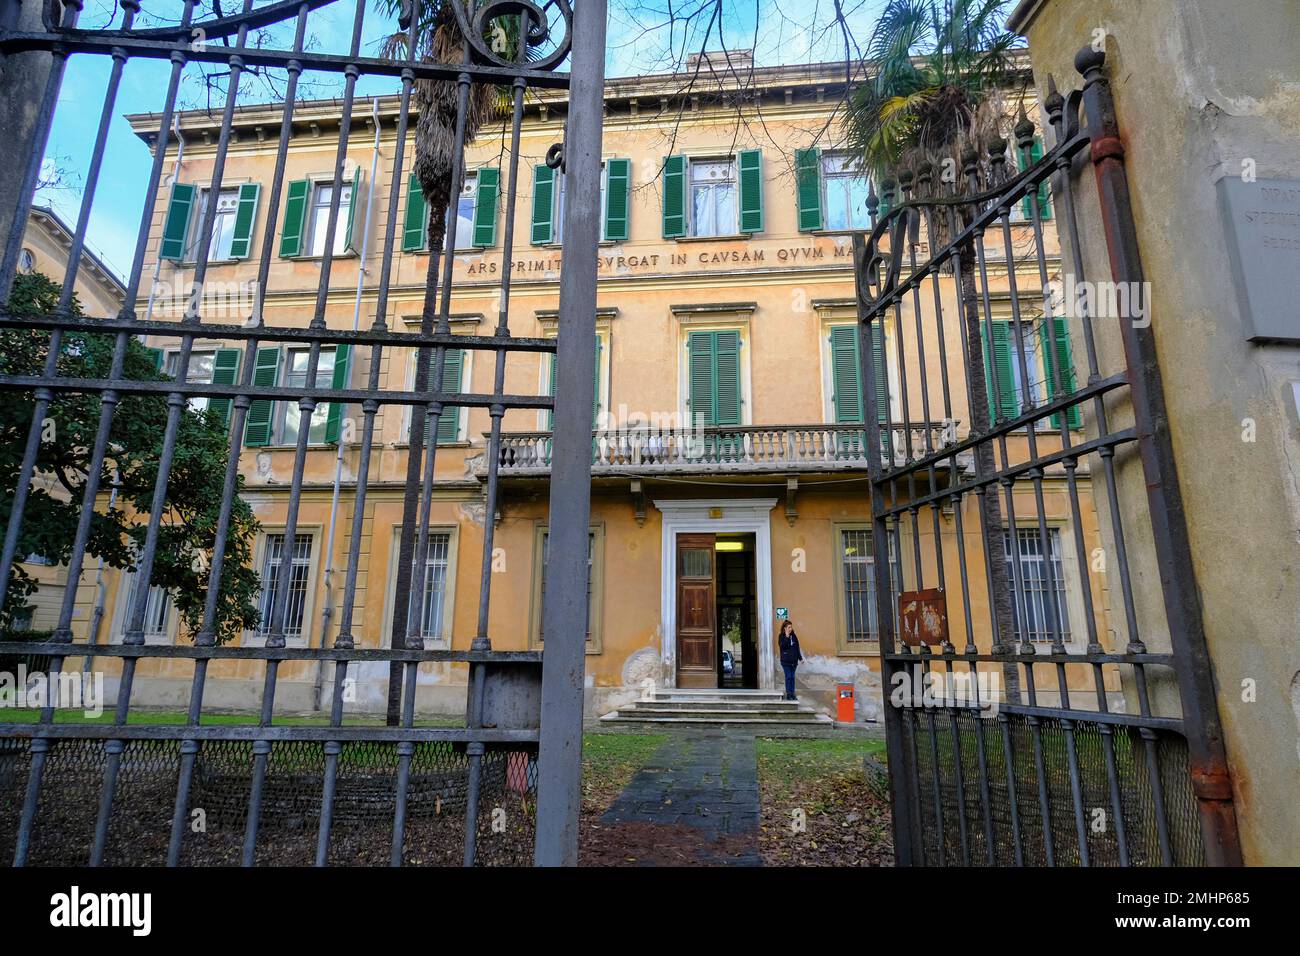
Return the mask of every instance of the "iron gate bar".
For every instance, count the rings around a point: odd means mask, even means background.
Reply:
[[[356,330],[295,327],[282,327],[205,323],[204,329],[212,338],[233,339],[260,339],[269,341],[372,344],[408,347],[447,345],[473,349],[552,353],[556,350],[555,338],[511,336],[505,345],[498,336],[387,331],[383,329]],[[142,320],[130,318],[76,318],[51,315],[28,318],[0,312],[0,321],[28,328],[59,329],[100,332],[118,331],[138,335],[183,335],[188,327],[184,323],[164,320]],[[122,379],[124,383],[136,380]]]
[[[548,571],[543,600],[544,660],[542,694],[542,726],[551,730],[541,738],[538,814],[546,813],[557,825],[538,830],[536,862],[544,866],[576,865],[581,787],[582,716],[587,612],[586,592],[591,468],[591,402],[595,371],[592,359],[596,345],[597,257],[601,211],[599,206],[604,104],[603,99],[606,35],[606,0],[588,0],[580,5],[574,26],[573,87],[561,167],[567,188],[563,240],[594,253],[569,260],[562,272],[558,324],[557,382],[569,382],[569,391],[557,398],[549,511]],[[494,468],[499,456],[494,453],[490,460]]]
[[[878,221],[875,192],[867,198],[873,229],[855,238],[861,370],[868,408],[865,418],[875,540],[892,543],[900,565],[897,579],[891,562],[874,562],[877,592],[892,598],[877,605],[884,682],[946,677],[947,731],[941,730],[933,706],[885,707],[897,854],[901,863],[999,862],[992,803],[1004,800],[1013,862],[1096,862],[1084,812],[1102,802],[1114,817],[1114,827],[1096,842],[1103,861],[1172,863],[1202,852],[1201,829],[1210,862],[1231,862],[1215,829],[1231,828],[1231,802],[1217,721],[1206,732],[1199,714],[1215,705],[1202,634],[1185,628],[1176,603],[1195,604],[1181,507],[1171,506],[1149,450],[1142,454],[1152,510],[1163,508],[1156,536],[1174,652],[1148,655],[1138,630],[1113,460],[1116,447],[1163,443],[1157,466],[1172,461],[1161,406],[1143,405],[1135,428],[1109,429],[1104,397],[1127,386],[1134,403],[1146,403],[1159,385],[1148,331],[1123,325],[1128,368],[1116,375],[1100,375],[1089,311],[1080,314],[1089,375],[1079,388],[1058,344],[1041,210],[1036,199],[1039,184],[1050,183],[1063,218],[1076,278],[1084,279],[1070,179],[1076,158],[1089,148],[1095,165],[1112,164],[1102,201],[1115,279],[1141,281],[1112,111],[1102,91],[1101,55],[1085,51],[1078,62],[1086,87],[1066,101],[1049,81],[1044,110],[1057,144],[1018,175],[1005,176],[1006,142],[996,139],[986,145],[990,187],[981,192],[979,155],[970,149],[962,156],[967,195],[941,194],[927,165],[884,186],[893,208]],[[991,419],[962,437],[946,434],[936,448],[928,431],[917,449],[908,430],[901,448],[893,446],[893,401],[880,408],[870,345],[892,318],[900,416],[906,427],[917,390],[924,416],[930,419],[930,387],[920,285],[931,280],[944,412],[952,419],[940,273],[952,270],[969,409],[983,402],[981,342],[995,342],[990,268],[983,237],[991,227],[1002,241],[995,264],[1004,268],[1014,393],[1003,396],[998,374],[988,374]],[[946,590],[946,545],[937,515],[940,505],[953,509],[965,647],[898,647],[895,595],[904,587],[902,533],[905,519],[912,538],[910,586],[924,589],[928,573]],[[1077,470],[1083,455],[1101,459],[1088,484],[1105,488],[1128,637],[1124,652],[1104,652],[1094,611]],[[984,502],[1003,512],[1016,644],[1003,632],[991,600],[987,604],[994,642],[990,653],[977,650],[962,519],[963,501],[976,497],[990,598],[1003,528],[989,526]],[[1027,705],[1012,696],[997,712],[1006,797],[996,796],[989,745],[977,707],[957,701],[953,682],[963,664],[979,701],[978,665],[1000,664],[1024,682]],[[1019,270],[1033,271],[1045,294],[1038,322],[1048,388],[1040,399],[1033,391]],[[1145,756],[1140,784],[1152,808],[1135,857],[1115,734],[1126,740],[1125,762]],[[1145,676],[1148,665],[1173,669],[1185,702],[1179,717],[1153,715]],[[1129,667],[1139,713],[1111,713],[1107,698],[1105,664]],[[1192,834],[1172,830],[1166,782],[1195,797],[1203,822]],[[1164,778],[1158,733],[1190,743],[1191,779]],[[909,384],[902,306],[910,293],[920,383]],[[1067,414],[1086,404],[1094,409],[1095,436],[1077,443]],[[1057,541],[1054,522],[1072,532],[1073,558],[1082,579],[1074,584],[1063,578],[1066,534]],[[1020,201],[1027,211],[1018,228],[1032,237],[1029,257],[1016,248],[1009,212]],[[921,509],[931,511],[934,570],[927,572],[921,548]],[[1083,653],[1066,646],[1064,602],[1071,591],[1079,594],[1081,616],[1070,615],[1070,644],[1087,641]],[[1020,154],[1027,155],[1036,131],[1022,109],[1014,130]],[[1021,552],[1031,541],[1038,556],[1032,607]],[[1072,687],[1071,667],[1090,677],[1095,704],[1082,710],[1071,695],[1090,691],[1086,681]],[[1049,478],[1066,511],[1048,519],[1045,483]],[[958,452],[974,452],[974,477],[958,478]],[[917,263],[920,218],[925,218],[931,258]],[[1017,796],[1017,779],[1026,771],[1035,786],[1022,796],[1039,807],[1030,811]],[[947,216],[947,243],[940,249],[935,242],[935,216]],[[1039,692],[1038,667],[1055,672],[1054,688]],[[1015,509],[1027,502],[1032,512],[1023,531]],[[1171,585],[1168,562],[1179,568],[1182,585]],[[1053,693],[1058,706],[1039,704],[1040,693]],[[1015,493],[1016,481],[1029,481],[1028,496]],[[939,466],[950,473],[945,486],[936,481]],[[1080,129],[1080,107],[1089,115],[1088,129]],[[1061,443],[1040,451],[1039,438]],[[921,779],[923,753],[931,780]],[[1080,735],[1088,738],[1087,767]],[[969,768],[979,777],[971,792]]]
[[[0,389],[34,391],[37,403],[6,536],[1,578],[11,568],[26,494],[34,469],[40,423],[56,390],[101,394],[101,417],[72,556],[68,563],[69,581],[79,577],[114,405],[122,394],[167,394],[170,412],[138,576],[149,581],[180,415],[190,396],[233,397],[230,447],[202,627],[191,648],[144,646],[142,626],[148,587],[136,593],[123,643],[85,647],[86,659],[121,658],[122,679],[112,725],[91,728],[54,726],[51,700],[37,725],[0,725],[0,736],[30,739],[31,762],[15,846],[15,864],[26,863],[51,740],[103,740],[106,757],[91,856],[92,865],[103,861],[123,751],[132,740],[181,741],[168,864],[179,863],[186,812],[200,741],[251,741],[253,769],[242,859],[254,863],[261,801],[273,741],[323,740],[325,757],[316,862],[326,863],[341,744],[346,741],[394,742],[398,759],[392,861],[400,864],[408,772],[416,744],[438,740],[464,743],[468,759],[464,863],[475,863],[477,809],[485,744],[536,743],[572,730],[552,720],[541,731],[483,728],[486,667],[510,661],[537,664],[547,658],[534,652],[492,652],[486,635],[491,537],[485,543],[478,632],[469,652],[425,651],[396,627],[391,649],[355,649],[352,625],[368,469],[376,413],[382,404],[413,406],[411,455],[417,481],[425,409],[436,427],[444,399],[439,361],[432,386],[419,374],[414,391],[380,391],[378,371],[384,345],[414,347],[426,374],[431,350],[441,359],[450,337],[451,255],[442,260],[441,308],[434,310],[430,281],[420,334],[389,332],[385,321],[410,98],[416,79],[456,79],[459,103],[452,179],[461,179],[467,94],[473,82],[510,83],[515,101],[505,256],[511,251],[523,92],[528,86],[564,88],[570,76],[549,71],[568,56],[574,37],[573,16],[565,0],[550,4],[565,22],[566,34],[539,63],[526,63],[528,44],[546,39],[545,13],[531,4],[496,0],[478,6],[472,29],[464,9],[453,7],[464,41],[463,63],[456,67],[415,60],[419,2],[412,3],[405,63],[359,56],[365,1],[356,0],[348,55],[303,55],[307,14],[333,0],[303,0],[255,8],[246,0],[240,14],[202,22],[237,42],[218,51],[188,49],[195,0],[185,0],[180,26],[163,32],[131,30],[138,2],[124,0],[122,30],[0,35],[0,52],[51,49],[59,65],[70,53],[110,53],[115,62],[57,315],[32,321],[0,315],[0,324],[51,329],[45,376],[0,376]],[[306,454],[306,425],[318,400],[361,403],[364,424],[340,631],[332,649],[289,648],[285,639],[288,545],[275,568],[270,634],[264,647],[216,647],[213,628],[245,419],[254,399],[299,399],[300,425],[284,532],[286,543],[294,541]],[[210,185],[200,224],[194,286],[202,289],[241,75],[248,64],[284,67],[288,80],[251,322],[239,327],[203,324],[194,299],[181,323],[137,323],[134,313],[181,73],[190,61],[226,63],[231,73]],[[170,58],[172,66],[125,303],[117,319],[72,317],[68,308],[121,69],[132,56]],[[342,73],[346,85],[314,318],[307,330],[266,327],[262,312],[282,188],[298,77],[305,69]],[[331,332],[324,321],[356,79],[364,73],[402,77],[402,93],[375,320],[369,332]],[[454,393],[455,405],[488,407],[494,422],[488,460],[495,462],[505,408],[557,408],[557,429],[568,416],[584,421],[581,398],[504,395],[504,358],[507,350],[540,353],[581,349],[583,315],[594,314],[594,274],[579,284],[563,272],[560,314],[570,316],[558,341],[509,336],[509,270],[507,265],[496,335],[454,338],[454,345],[497,352],[493,393]],[[371,344],[368,389],[268,388],[252,385],[253,357],[260,341],[297,341],[309,344],[308,381],[315,381],[322,343]],[[195,660],[186,726],[160,727],[127,724],[134,673],[139,658]],[[342,728],[342,688],[350,661],[388,661],[405,670],[401,728]],[[281,660],[336,661],[330,728],[272,727],[277,671]],[[244,728],[201,725],[207,663],[211,660],[263,660],[265,680],[258,726]],[[415,668],[424,660],[458,661],[470,664],[471,690],[465,729],[413,727]],[[575,154],[599,160],[604,3],[592,1],[577,18],[597,47],[581,53],[587,69],[574,84]],[[191,347],[198,332],[247,342],[240,386],[207,387],[186,383]],[[55,366],[63,331],[116,334],[113,363],[108,379],[56,379]],[[123,359],[130,334],[173,335],[181,340],[176,382],[146,383],[123,379]],[[490,53],[474,31],[505,14],[521,16],[521,39],[514,64]],[[573,818],[560,821],[553,810],[538,810],[538,859],[545,834],[576,835],[576,772],[568,779],[557,773],[548,778],[568,792],[556,808]],[[594,265],[597,211],[575,201],[566,221],[580,251],[565,258]],[[247,30],[277,23],[297,10],[292,52],[247,48]],[[552,687],[552,701],[581,717],[581,658],[577,678]],[[420,557],[426,552],[435,445],[421,481]],[[53,644],[69,645],[73,587],[69,587]],[[56,679],[67,654],[51,654],[51,679]],[[566,518],[559,509],[551,523],[562,539]],[[571,611],[558,622],[570,630],[582,613]],[[74,23],[79,3],[64,8],[64,25]],[[576,482],[555,496],[562,503],[578,493]],[[439,256],[429,256],[429,279],[435,278]],[[580,142],[595,123],[594,146]],[[449,224],[449,248],[455,247],[455,219]],[[594,119],[580,124],[582,108],[591,109]],[[572,457],[589,472],[589,455]],[[49,654],[50,642],[32,645]]]

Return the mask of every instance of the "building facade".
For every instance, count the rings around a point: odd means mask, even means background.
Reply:
[[[852,233],[871,228],[871,185],[847,161],[834,120],[844,87],[842,63],[703,78],[644,77],[607,83],[599,263],[586,677],[588,712],[600,716],[656,687],[780,687],[774,635],[783,616],[795,622],[806,660],[799,670],[801,696],[829,706],[836,682],[858,685],[859,717],[873,718],[880,700],[873,561],[888,560],[907,586],[905,563],[872,540],[852,257]],[[550,412],[511,409],[502,422],[499,507],[485,511],[487,409],[448,409],[437,428],[431,538],[418,629],[427,646],[467,649],[475,631],[485,523],[495,522],[489,635],[496,650],[538,648],[547,536]],[[296,402],[254,401],[240,445],[244,492],[262,525],[254,560],[264,577],[289,552],[291,572],[286,624],[291,646],[332,642],[346,564],[359,452],[359,410],[342,403],[320,406],[314,414],[295,542],[283,537],[299,414]],[[427,210],[408,161],[400,172],[396,235],[385,241],[398,98],[381,97],[354,110],[326,313],[330,328],[364,328],[373,316],[379,262],[393,256],[388,320],[394,329],[418,329],[428,267]],[[269,326],[307,325],[320,275],[340,116],[337,101],[297,106],[262,315]],[[563,95],[542,92],[528,104],[522,133],[509,316],[512,335],[556,334],[565,183],[543,160],[565,131]],[[270,105],[237,110],[211,241],[203,317],[217,322],[249,318],[282,113]],[[465,182],[457,201],[450,328],[458,334],[490,334],[498,309],[510,141],[497,120],[467,149]],[[1081,651],[1082,602],[1089,601],[1110,642],[1105,575],[1079,575],[1073,533],[1096,549],[1096,517],[1083,473],[1085,514],[1074,532],[1062,474],[1043,479],[1052,553],[1043,555],[1037,530],[1021,532],[1018,623],[1047,651],[1047,607],[1060,605],[1059,631]],[[390,642],[409,431],[407,408],[389,404],[378,411],[362,534],[354,630],[364,647]],[[1058,389],[1049,372],[1073,373],[1067,332],[1034,318],[1012,335],[1009,272],[1024,270],[1020,289],[1038,288],[1038,270],[1015,256],[1026,212],[1014,210],[1011,249],[989,249],[988,288],[994,335],[984,347],[1006,403],[998,417],[1016,417],[1016,392],[1043,397]],[[158,195],[153,236],[157,269],[151,317],[177,320],[193,270],[201,206],[210,188],[219,120],[194,111],[179,118],[185,154]],[[893,448],[961,438],[971,421],[963,396],[954,393],[951,414],[922,417],[921,375],[896,365],[896,335],[914,345],[926,303],[908,301],[871,349],[881,396],[898,424],[906,391],[912,415],[889,431]],[[210,673],[206,700],[213,706],[256,707],[262,683],[254,665],[217,662]],[[421,710],[459,712],[465,705],[462,665],[437,663],[421,668],[417,701]],[[189,673],[149,660],[136,677],[136,703],[174,706],[188,699]],[[243,343],[197,339],[189,379],[237,383]],[[551,356],[512,351],[505,360],[505,392],[545,395],[555,387]],[[277,699],[293,711],[316,707],[329,677],[319,665],[285,662]],[[281,344],[258,350],[254,382],[306,386],[307,350]],[[444,389],[491,392],[491,352],[448,350]],[[371,375],[362,348],[326,347],[321,352],[317,385],[343,387]],[[381,712],[387,697],[387,665],[370,674],[363,663],[348,707]],[[166,592],[148,596],[147,640],[184,641]],[[111,639],[120,641],[133,575],[111,575],[103,610]],[[414,351],[385,348],[380,386],[404,390],[414,381]],[[984,581],[977,515],[963,516],[971,580]],[[945,341],[923,342],[929,363],[961,361],[958,331],[949,328]],[[156,134],[157,116],[129,117],[146,143]],[[173,368],[176,338],[157,338],[163,369]],[[96,603],[91,581],[83,579],[78,620]],[[935,286],[950,312],[957,292],[950,275]],[[958,516],[945,514],[937,533],[955,536]],[[1051,233],[1051,199],[1043,193],[1038,210]],[[951,638],[961,647],[964,624],[954,615]],[[1047,601],[1046,581],[1058,582],[1059,602]],[[1058,438],[1039,434],[1040,451]]]

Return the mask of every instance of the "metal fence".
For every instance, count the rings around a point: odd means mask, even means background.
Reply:
[[[0,392],[35,402],[20,472],[4,490],[8,500],[0,582],[12,569],[46,413],[57,396],[90,395],[100,409],[57,628],[49,642],[6,645],[9,655],[50,655],[52,677],[85,655],[88,668],[116,658],[121,681],[111,725],[57,724],[48,705],[37,724],[0,723],[0,850],[16,863],[192,863],[572,863],[576,858],[585,594],[598,212],[591,184],[600,176],[605,0],[585,0],[573,11],[566,0],[469,0],[444,4],[405,0],[396,26],[407,35],[405,61],[363,55],[368,0],[244,0],[239,13],[202,19],[197,0],[183,0],[178,25],[138,30],[139,2],[122,0],[120,25],[78,30],[79,1],[45,3],[39,29],[24,29],[6,0],[0,49],[4,57],[41,55],[51,69],[34,130],[35,155],[5,166],[29,202],[66,60],[76,55],[112,59],[58,307],[33,319],[0,314],[0,327],[43,330],[49,336],[41,375],[0,375]],[[422,596],[436,445],[423,446],[443,413],[442,355],[449,346],[483,351],[496,359],[492,391],[455,395],[454,403],[490,411],[486,514],[495,513],[501,418],[508,408],[555,408],[545,653],[494,651],[487,634],[494,524],[485,524],[476,633],[468,651],[426,650],[403,610]],[[301,413],[283,540],[296,535],[311,413],[323,401],[361,406],[359,463],[337,638],[322,650],[285,646],[289,564],[279,563],[265,647],[219,646],[213,634],[241,444],[250,403],[259,400],[295,401]],[[108,433],[119,401],[133,395],[165,396],[167,411],[152,507],[135,574],[149,582],[157,553],[182,412],[196,395],[230,401],[231,439],[202,627],[192,643],[158,647],[143,640],[148,587],[136,587],[123,633],[100,645],[73,644],[73,614],[95,511],[107,494],[100,478],[113,456]],[[196,296],[181,321],[141,321],[135,313],[182,75],[204,63],[229,73],[208,198],[203,205],[193,282],[202,289],[240,87],[251,67],[282,71],[286,85],[253,312],[245,324],[204,322]],[[462,181],[468,98],[484,83],[501,90],[511,118],[499,315],[492,336],[450,336],[451,256],[430,255],[420,332],[393,331],[388,306],[404,155],[414,130],[413,92],[429,81],[453,85],[457,104],[450,181]],[[76,317],[72,298],[123,75],[142,57],[171,62],[122,314]],[[267,325],[262,316],[300,76],[316,73],[341,81],[341,121],[315,308],[307,328]],[[569,89],[566,141],[553,157],[568,178],[558,340],[516,337],[509,325],[514,209],[524,95],[532,88]],[[393,77],[401,94],[373,321],[361,332],[329,327],[325,319],[356,86],[362,76]],[[353,627],[375,417],[384,405],[411,408],[410,457],[391,648],[362,648]],[[310,348],[307,382],[315,381],[322,347],[345,344],[369,351],[369,379],[362,388],[265,388],[252,382],[258,344],[290,341]],[[278,670],[284,662],[310,659],[330,666],[334,687],[328,726],[294,726],[275,719]],[[428,661],[466,664],[470,675],[464,727],[423,727],[415,718],[416,670]],[[244,661],[261,668],[263,687],[258,721],[243,726],[212,719],[203,702],[210,664]],[[158,725],[131,711],[133,683],[141,661],[176,661],[191,674],[184,724]],[[345,725],[342,695],[350,667],[390,664],[401,704],[398,727]],[[231,386],[188,382],[192,345],[199,336],[242,345],[242,379]],[[511,351],[557,354],[556,397],[504,394],[505,358]],[[173,337],[180,347],[174,380],[144,381],[123,375],[128,340],[141,335]],[[112,370],[103,380],[60,377],[58,360],[69,336],[86,333],[113,337]],[[449,63],[419,57],[419,33],[437,11],[454,15],[461,51]],[[419,350],[416,380],[408,391],[380,388],[380,360],[393,348]],[[329,49],[305,49],[317,11],[337,3],[353,8],[349,36],[320,36]],[[24,204],[6,241],[2,288],[8,298],[26,217]],[[291,27],[291,50],[255,41],[256,31],[279,24]],[[510,50],[488,41],[490,33],[518,38]],[[445,248],[456,248],[456,216],[449,217]]]
[[[1086,47],[1077,60],[1083,87],[1063,97],[1051,82],[1044,105],[1051,146],[1039,157],[1035,126],[1021,111],[1010,147],[1023,161],[1008,165],[1009,144],[1000,138],[965,150],[958,177],[923,164],[871,199],[874,230],[855,241],[861,347],[883,335],[896,370],[894,401],[879,403],[873,362],[863,360],[874,539],[893,544],[904,578],[896,587],[885,562],[875,562],[879,625],[896,846],[900,863],[934,865],[1155,865],[1240,863],[1231,791],[1149,322],[1141,311],[1143,286],[1119,134],[1101,52]],[[1138,297],[1127,314],[1108,314],[1093,298],[1068,291],[1103,279]],[[951,420],[963,404],[971,416],[965,433],[914,433],[911,422]],[[1138,554],[1155,564],[1161,588],[1136,594],[1133,558]],[[1080,233],[1104,234],[1109,263],[1086,262]],[[1150,515],[1149,529],[1124,520],[1129,503]],[[1054,212],[1061,245],[1054,248],[1045,220]],[[882,441],[901,423],[903,439],[891,450]],[[1090,538],[1094,500],[1099,531]],[[889,210],[875,221],[881,198]]]

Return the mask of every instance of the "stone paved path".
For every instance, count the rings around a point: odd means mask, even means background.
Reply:
[[[640,846],[636,862],[653,863],[759,866],[758,838],[760,814],[755,736],[721,731],[696,731],[673,736],[651,757],[601,818],[602,827],[621,829]]]

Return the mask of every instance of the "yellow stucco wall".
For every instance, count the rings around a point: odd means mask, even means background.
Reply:
[[[1222,4],[1212,0],[1150,0],[1144,3],[1047,0],[1020,5],[1041,97],[1050,73],[1064,92],[1078,86],[1074,55],[1101,31],[1121,135],[1144,274],[1150,285],[1151,331],[1160,363],[1173,446],[1229,762],[1245,861],[1250,864],[1294,864],[1300,853],[1300,816],[1293,811],[1300,775],[1297,740],[1300,721],[1300,588],[1297,581],[1300,504],[1297,345],[1248,342],[1216,192],[1218,180],[1252,171],[1259,181],[1300,179],[1300,80],[1295,42],[1300,33],[1300,8],[1293,4],[1251,0],[1233,5],[1229,30]],[[1137,461],[1120,461],[1124,519],[1139,547],[1133,556],[1135,597],[1144,638],[1152,650],[1169,650],[1157,563],[1150,549],[1145,490]],[[1105,239],[1098,223],[1085,219],[1081,243],[1090,262],[1106,262]],[[1114,355],[1120,348],[1117,330],[1101,326],[1098,347]],[[1176,710],[1175,687],[1156,687],[1159,704]],[[1088,172],[1082,188],[1095,188]]]

